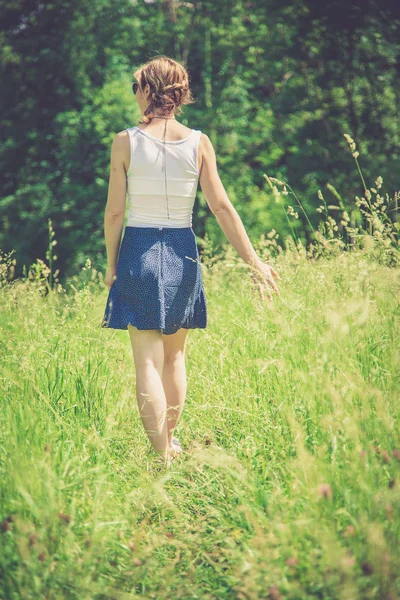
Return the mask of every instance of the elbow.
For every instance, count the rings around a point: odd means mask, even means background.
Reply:
[[[214,216],[217,217],[218,217],[230,211],[230,205],[228,204],[218,206],[215,210],[212,210]]]
[[[107,211],[106,209],[104,217],[106,221],[111,221],[109,222],[117,221],[120,219],[124,219],[124,213],[120,212],[115,212]]]

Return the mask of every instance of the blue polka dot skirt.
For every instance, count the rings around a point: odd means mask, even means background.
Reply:
[[[128,329],[128,323],[142,330],[160,330],[165,334],[172,334],[181,328],[191,329],[207,327],[207,307],[198,248],[194,231],[191,227],[176,228],[160,227],[142,227],[126,226],[119,253],[115,280],[110,288],[101,327],[116,329]]]

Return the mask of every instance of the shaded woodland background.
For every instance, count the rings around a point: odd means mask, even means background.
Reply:
[[[106,261],[102,220],[107,197],[111,143],[116,133],[137,123],[140,113],[131,90],[132,73],[140,64],[160,53],[184,62],[189,71],[195,104],[186,107],[180,121],[209,135],[216,150],[221,178],[253,241],[274,227],[283,241],[290,232],[287,217],[265,182],[264,173],[287,181],[298,194],[313,224],[318,225],[318,188],[332,205],[338,201],[325,187],[328,182],[335,186],[350,213],[356,196],[364,193],[344,132],[355,139],[367,187],[380,175],[389,195],[398,187],[400,88],[400,4],[386,0],[336,0],[326,3],[309,0],[203,1],[199,2],[83,0],[46,2],[3,0],[0,11],[0,249],[7,252],[15,248],[16,275],[38,258],[44,258],[48,242],[48,218],[52,219],[57,242],[57,263],[61,279],[74,273],[90,257],[93,266],[101,270]],[[192,226],[199,237],[207,235],[218,244],[227,242],[199,189]],[[306,243],[312,233],[303,214],[291,225]]]

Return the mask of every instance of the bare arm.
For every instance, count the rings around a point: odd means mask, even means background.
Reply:
[[[128,134],[124,131],[115,136],[112,144],[110,164],[110,172],[107,203],[104,216],[104,229],[107,257],[108,268],[112,270],[116,269],[125,213],[126,197],[126,170],[125,166],[126,156],[126,145],[129,144]]]
[[[229,199],[218,172],[215,152],[212,144],[208,136],[202,133],[202,162],[199,181],[208,205],[211,211],[215,216],[221,228],[229,241],[244,261],[250,266],[252,271],[258,272],[262,275],[261,279],[265,285],[267,281],[277,294],[278,289],[272,275],[280,279],[279,275],[271,266],[267,265],[261,261],[252,245],[239,215]],[[254,279],[258,284],[261,297],[263,297],[260,280]],[[266,286],[268,295],[270,300],[270,294],[267,284]]]
[[[257,265],[260,260],[253,247],[239,215],[229,199],[218,172],[215,152],[212,144],[207,135],[203,134],[203,158],[199,182],[209,207],[211,211],[215,216],[221,228],[229,241],[244,261],[248,264],[252,264]]]

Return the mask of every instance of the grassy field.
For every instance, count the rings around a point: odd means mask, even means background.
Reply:
[[[47,294],[48,273],[39,262],[26,279],[0,285],[0,323],[1,331],[0,492],[1,496],[0,593],[3,599],[215,599],[361,599],[394,600],[400,598],[399,518],[400,496],[399,381],[399,267],[385,261],[373,238],[365,237],[362,248],[346,253],[325,241],[314,257],[294,243],[270,260],[282,278],[272,304],[261,302],[244,265],[230,249],[217,259],[204,247],[203,269],[208,305],[208,329],[190,331],[187,346],[188,390],[186,404],[177,432],[186,452],[167,470],[160,465],[142,427],[135,398],[135,372],[128,332],[100,329],[107,292],[101,274],[88,265],[65,289],[58,284]],[[259,250],[268,258],[275,248],[272,236],[260,242]]]
[[[142,428],[135,399],[135,374],[128,333],[99,329],[106,294],[89,268],[75,293],[41,295],[33,282],[3,287],[1,307],[1,560],[2,598],[186,598],[274,598],[397,599],[400,594],[399,527],[400,489],[399,389],[398,368],[399,270],[380,265],[358,251],[312,261],[297,251],[283,253],[273,261],[282,279],[272,305],[260,301],[242,264],[230,251],[219,261],[204,260],[204,277],[209,309],[209,328],[190,332],[187,347],[188,391],[186,405],[177,431],[186,452],[168,471],[161,468]]]

